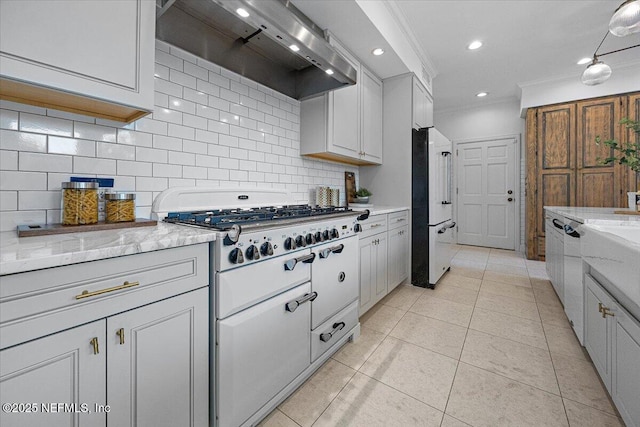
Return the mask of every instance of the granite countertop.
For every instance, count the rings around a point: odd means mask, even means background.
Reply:
[[[15,231],[0,233],[0,275],[4,275],[83,262],[134,254],[213,241],[216,239],[216,232],[202,229],[159,222],[156,227],[142,227],[35,237],[26,237],[18,238]]]
[[[573,220],[586,224],[595,224],[603,221],[608,222],[612,221],[619,222],[623,224],[627,223],[640,221],[640,215],[634,215],[614,214],[614,211],[619,210],[624,210],[624,208],[604,208],[582,207],[545,206],[544,209]]]
[[[401,211],[410,209],[410,207],[404,206],[387,206],[379,205],[359,206],[353,203],[349,205],[349,208],[355,211],[363,211],[367,209],[370,211],[370,215],[374,215],[387,214]]]

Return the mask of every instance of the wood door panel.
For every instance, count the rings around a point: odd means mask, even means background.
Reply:
[[[625,116],[636,121],[640,121],[640,93],[636,93],[628,96],[628,114]],[[640,177],[638,177],[630,170],[625,168],[627,175],[624,180],[622,185],[623,187],[623,191],[627,191],[640,190]],[[640,135],[629,129],[626,136],[628,142],[640,142]]]
[[[546,111],[542,111],[538,119],[541,120],[538,135],[541,142],[540,146],[542,154],[542,158],[541,169],[571,168],[571,151],[573,131],[573,125],[574,109],[572,105],[561,107],[556,107]]]
[[[578,206],[597,207],[613,207],[615,202],[613,187],[614,189],[614,178],[613,173],[609,172],[604,173],[585,173],[581,174],[581,180],[582,188],[586,189],[578,201]]]
[[[538,193],[539,197],[538,205],[542,207],[547,206],[569,206],[573,196],[572,185],[572,174],[568,173],[562,174],[545,174],[540,177],[540,181]],[[538,220],[537,227],[539,237],[545,236],[545,225],[544,212],[542,208],[541,214],[537,216]]]
[[[596,144],[596,137],[600,136],[603,141],[611,139],[615,137],[616,124],[619,120],[616,116],[616,106],[617,102],[610,100],[608,102],[592,105],[591,104],[583,105],[579,112],[578,120],[580,125],[578,131],[578,140],[581,147],[578,167],[587,168],[611,168],[610,166],[601,164],[602,159],[609,157],[613,154],[613,150],[602,144]]]

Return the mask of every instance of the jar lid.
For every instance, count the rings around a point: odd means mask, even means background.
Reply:
[[[99,187],[99,183],[95,182],[63,182],[61,185],[63,189],[96,189],[96,191]]]
[[[108,200],[134,200],[136,195],[134,194],[136,193],[105,193],[105,199]]]

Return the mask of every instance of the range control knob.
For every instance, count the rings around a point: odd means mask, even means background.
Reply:
[[[330,238],[329,232],[330,231],[327,230],[323,231],[322,235],[323,239],[322,239],[323,241],[331,239]]]
[[[331,230],[331,236],[332,240],[334,238],[338,238],[339,236],[339,231],[335,228]]]
[[[305,240],[306,238],[306,243],[310,245],[316,243],[316,240],[314,236],[310,233],[306,235]]]
[[[322,233],[318,231],[318,232],[315,233],[314,237],[316,242],[322,242],[323,240]]]
[[[304,236],[300,235],[296,237],[296,243],[297,247],[305,247],[307,244],[305,239]]]
[[[271,243],[270,242],[266,242],[262,244],[260,248],[260,251],[263,256],[269,256],[273,255],[273,247]]]
[[[289,237],[285,240],[284,245],[286,250],[292,250],[297,248],[296,243],[294,239],[290,237]]]
[[[244,257],[241,249],[237,248],[234,248],[229,254],[229,261],[233,264],[240,264],[244,262]]]
[[[360,224],[355,224],[353,228],[355,233],[361,232],[362,230],[362,228]]]
[[[246,256],[248,260],[256,260],[260,259],[260,255],[257,247],[253,245],[250,245],[246,250]]]

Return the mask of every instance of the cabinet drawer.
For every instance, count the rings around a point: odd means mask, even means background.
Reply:
[[[200,244],[59,267],[3,276],[0,291],[0,349],[103,317],[124,311],[208,285],[209,281],[209,244]]]
[[[388,229],[390,230],[407,225],[409,218],[409,211],[407,210],[388,214]]]
[[[353,303],[311,332],[311,364],[332,346],[350,331],[358,324],[358,309],[359,301],[354,301]],[[344,326],[339,324],[344,322]]]
[[[368,237],[375,234],[387,231],[387,217],[386,213],[381,215],[375,215],[369,216],[369,218],[365,220],[360,222],[362,228],[362,232],[360,234],[360,238]]]

